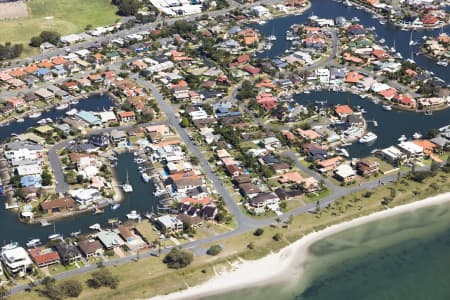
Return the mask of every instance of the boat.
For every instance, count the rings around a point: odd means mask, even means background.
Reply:
[[[384,42],[385,44],[385,39],[383,38],[378,41],[383,44]]]
[[[69,104],[67,103],[62,103],[55,108],[58,110],[63,110],[69,107]]]
[[[396,52],[398,53],[395,53],[394,57],[398,59],[403,59],[403,57],[401,53],[400,52]]]
[[[350,20],[353,22],[360,22],[360,19],[358,17],[354,17]]]
[[[372,103],[377,104],[379,103],[378,99],[374,98],[372,99]]]
[[[72,116],[78,113],[78,110],[75,108],[74,108],[64,113],[68,116]]]
[[[383,25],[387,23],[386,22],[385,20],[380,20],[379,23]]]
[[[342,148],[336,148],[337,154],[345,157],[349,158],[350,156],[347,150]]]
[[[122,186],[123,191],[126,193],[133,192],[133,188],[131,184],[129,183],[128,172],[127,170],[127,174],[126,181]]]
[[[267,40],[272,41],[278,40],[276,39],[278,38],[274,35],[271,35],[267,37]]]
[[[75,231],[77,232],[72,232],[70,235],[70,236],[75,237],[79,236],[81,233],[81,231]]]
[[[137,220],[141,218],[140,214],[138,214],[136,210],[132,210],[131,212],[126,215],[127,219],[132,220]]]
[[[25,121],[24,118],[18,118],[17,121],[19,123],[21,123]]]
[[[142,174],[141,176],[144,182],[147,183],[150,181],[151,177],[146,173],[142,173]]]
[[[53,123],[53,119],[51,119],[50,117],[45,119],[47,123]]]
[[[58,240],[58,239],[62,240],[63,236],[60,234],[54,233],[56,234],[52,234],[48,236],[48,239],[51,240]]]
[[[91,214],[96,215],[101,214],[105,211],[97,207],[96,206],[93,210],[93,213]]]
[[[304,94],[310,94],[310,91],[308,90],[303,91]]]
[[[387,111],[391,111],[392,109],[392,107],[391,106],[387,104],[383,104],[382,108]]]
[[[80,102],[78,100],[74,99],[70,101],[70,104],[77,104]]]
[[[446,67],[448,66],[448,62],[444,61],[439,61],[435,64]]]
[[[44,125],[47,124],[47,120],[45,119],[40,119],[42,120],[38,120],[36,123],[40,125]]]
[[[90,226],[89,225],[89,229],[99,231],[101,231],[101,227],[100,224],[96,223],[97,224],[94,224]]]
[[[425,111],[424,115],[429,116],[430,116],[434,113],[430,110],[426,110],[428,111]]]
[[[19,246],[18,242],[12,242],[8,244],[6,244],[6,245],[2,247],[2,251],[11,250],[17,248]]]
[[[377,19],[379,17],[376,15],[372,15],[372,19]]]
[[[29,117],[32,118],[37,118],[41,116],[42,115],[41,112],[37,112],[30,114]]]
[[[26,243],[26,246],[29,248],[33,248],[38,246],[41,245],[41,240],[39,239],[32,239],[30,240]]]
[[[354,5],[348,0],[346,0],[344,3],[344,5],[348,7],[352,7]]]
[[[399,139],[398,137],[398,141],[401,142],[407,141],[408,139],[403,133],[400,137]]]
[[[117,203],[111,206],[112,211],[113,210],[117,210],[120,206],[120,205],[121,204]]]
[[[377,139],[377,135],[375,133],[371,132],[367,132],[364,136],[360,138],[358,142],[361,143],[369,143],[375,141]]]
[[[421,134],[417,132],[416,131],[413,135],[413,139],[418,139],[422,138],[422,134]]]

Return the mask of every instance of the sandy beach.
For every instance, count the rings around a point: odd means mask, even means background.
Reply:
[[[282,281],[291,276],[290,271],[293,264],[299,266],[303,265],[307,258],[309,246],[322,239],[342,231],[367,223],[397,215],[406,212],[413,211],[420,208],[441,204],[450,201],[450,193],[445,193],[433,197],[374,213],[369,215],[331,226],[323,230],[311,233],[307,235],[278,252],[254,261],[246,261],[236,262],[233,266],[233,270],[221,273],[202,284],[188,289],[163,296],[157,296],[150,299],[155,300],[195,299],[253,286],[264,286],[269,280],[273,283]],[[300,276],[298,267],[295,271],[297,276]]]

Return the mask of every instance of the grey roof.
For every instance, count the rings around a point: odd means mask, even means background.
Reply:
[[[22,141],[16,141],[6,144],[7,149],[10,150],[17,150],[25,148],[31,150],[43,150],[44,147],[42,145],[34,144],[28,142]]]

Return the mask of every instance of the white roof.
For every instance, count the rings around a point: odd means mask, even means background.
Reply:
[[[398,144],[398,146],[399,148],[407,152],[415,154],[419,154],[423,153],[423,148],[416,144],[410,141],[405,141]]]
[[[103,124],[104,123],[109,122],[109,121],[113,121],[117,120],[115,115],[113,111],[102,111],[104,112],[99,112],[98,114]]]
[[[175,217],[173,217],[169,215],[164,215],[158,218],[157,217],[157,222],[158,221],[162,224],[167,228],[171,228],[175,227],[175,225],[180,223],[181,221]]]
[[[346,164],[342,164],[337,167],[335,173],[339,176],[343,178],[352,177],[350,176],[355,176],[356,173],[350,165]]]
[[[21,247],[17,247],[12,249],[6,250],[2,250],[2,260],[7,267],[11,269],[21,268],[22,267],[26,267],[30,265],[32,265],[32,261],[25,249]]]
[[[32,175],[41,174],[42,172],[42,167],[37,164],[33,164],[35,165],[22,165],[17,167],[16,169],[18,173],[19,176]]]

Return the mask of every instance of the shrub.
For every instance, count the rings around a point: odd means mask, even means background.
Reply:
[[[185,250],[177,249],[178,248],[174,248],[164,257],[163,261],[168,267],[169,268],[178,269],[183,268],[189,265],[193,260],[193,255],[192,253]]]
[[[93,272],[91,277],[87,282],[88,286],[92,288],[99,288],[103,286],[107,286],[111,288],[111,289],[115,289],[118,287],[119,281],[117,277],[113,276],[111,272],[107,269],[102,268],[101,270]]]
[[[264,229],[260,228],[257,228],[254,233],[255,236],[260,236],[264,233]]]
[[[279,241],[282,239],[282,235],[280,233],[276,233],[273,237],[273,240],[278,242]]]
[[[213,256],[217,255],[222,251],[222,247],[219,245],[212,245],[207,251],[206,253],[209,255]]]
[[[59,289],[62,293],[64,296],[69,297],[75,298],[79,296],[82,292],[83,288],[82,284],[78,281],[73,279],[68,279],[70,280],[65,281],[60,284],[59,285]]]

